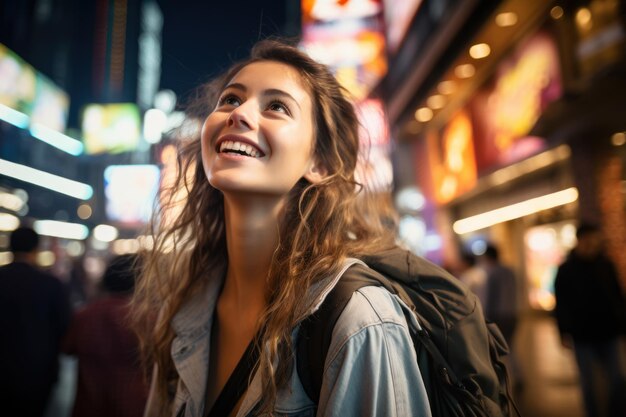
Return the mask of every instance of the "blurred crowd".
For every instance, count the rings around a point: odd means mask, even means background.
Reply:
[[[14,255],[14,261],[0,269],[0,325],[6,334],[0,346],[0,372],[3,376],[0,389],[0,400],[8,416],[38,417],[55,414],[49,410],[55,386],[59,379],[59,358],[61,354],[70,355],[78,359],[78,366],[72,416],[77,417],[111,416],[134,417],[142,415],[147,395],[147,379],[141,370],[137,340],[128,323],[128,309],[138,269],[137,257],[133,255],[119,255],[110,259],[102,277],[98,291],[88,302],[74,308],[70,301],[70,287],[56,277],[42,270],[35,263],[40,238],[32,228],[20,227],[11,233],[10,248]]]

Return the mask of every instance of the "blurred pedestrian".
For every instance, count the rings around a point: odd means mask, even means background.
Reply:
[[[138,341],[134,333],[129,329],[128,320],[129,301],[133,291],[136,273],[136,257],[132,255],[121,255],[112,259],[107,267],[102,280],[102,285],[105,292],[103,296],[85,306],[75,314],[63,343],[63,351],[78,358],[78,381],[72,417],[138,417],[142,415],[147,397],[148,387],[140,366]]]
[[[67,292],[61,281],[54,276],[39,269],[36,264],[40,236],[30,227],[19,227],[10,234],[10,247],[13,254],[13,262],[0,268],[0,330],[3,334],[0,338],[0,408],[2,416],[39,417],[44,414],[53,387],[58,378],[60,341],[67,328],[71,313]]]
[[[472,253],[467,251],[462,251],[459,262],[458,275],[459,279],[467,285],[468,287],[478,298],[484,311],[486,303],[487,279],[486,271],[481,266],[477,264],[476,256]]]
[[[486,274],[484,313],[486,319],[495,323],[502,332],[510,351],[506,364],[510,371],[514,393],[520,393],[524,387],[524,376],[514,344],[514,336],[518,325],[519,319],[518,285],[515,273],[512,269],[501,262],[499,249],[494,245],[490,243],[486,246],[485,252],[481,257],[481,265]]]
[[[486,285],[484,309],[485,317],[489,320],[497,324],[506,340],[507,344],[511,347],[513,342],[513,337],[517,326],[519,315],[517,284],[517,280],[514,271],[509,267],[501,263],[498,248],[492,244],[487,244],[485,252],[482,256],[481,262],[486,274]]]
[[[577,228],[577,243],[566,260],[559,268],[555,280],[556,316],[562,342],[565,347],[573,348],[580,374],[580,380],[587,417],[598,417],[602,416],[619,417],[626,417],[626,359],[624,355],[624,336],[626,332],[626,305],[614,265],[603,253],[603,238],[600,230],[596,225],[584,223]],[[607,405],[598,392],[599,386],[605,392],[609,392]]]
[[[487,244],[485,251],[481,258],[481,265],[484,269],[487,277],[485,292],[485,302],[483,306],[485,311],[485,317],[497,324],[510,348],[513,342],[513,336],[517,327],[519,315],[517,287],[517,280],[512,269],[505,265],[500,260],[500,252],[498,248],[492,244]]]

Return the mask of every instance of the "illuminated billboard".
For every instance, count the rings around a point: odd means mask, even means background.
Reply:
[[[429,163],[433,180],[435,200],[441,204],[447,203],[463,193],[472,189],[475,185],[477,176],[473,142],[474,140],[471,120],[467,112],[462,110],[452,117],[440,136],[432,131],[427,138],[428,144]]]
[[[506,59],[499,63],[493,76],[477,93],[470,103],[475,130],[477,163],[479,171],[483,172],[499,166],[504,166],[526,158],[545,149],[546,145],[544,138],[527,136],[548,104],[562,96],[562,87],[557,46],[548,33],[541,31],[519,45]]]
[[[37,71],[17,55],[0,43],[0,104],[4,105],[27,116],[24,123],[18,126],[24,128],[29,124],[40,124],[61,133],[65,131],[69,106],[69,96],[45,76]]]
[[[387,71],[382,1],[378,0],[350,0],[341,2],[321,0],[302,0],[302,36],[301,47],[314,59],[331,67],[340,83],[358,100],[366,98],[370,92]]]
[[[155,165],[146,164],[144,165],[112,165],[107,167],[104,172],[105,206],[105,212],[108,220],[123,226],[136,227],[147,223],[150,219],[159,187],[160,177],[160,169]]]
[[[113,104],[92,104],[85,107],[82,116],[82,131],[86,153],[90,154],[109,153],[118,153],[135,150],[139,142],[141,133],[141,121],[140,112],[137,105],[132,103],[117,103]]]

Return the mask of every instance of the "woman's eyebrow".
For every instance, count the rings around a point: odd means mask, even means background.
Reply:
[[[240,83],[234,83],[226,85],[223,90],[224,91],[231,88],[237,89],[243,91],[241,92],[246,92],[247,90],[246,86]]]
[[[266,97],[269,96],[278,96],[286,98],[295,103],[297,107],[301,110],[301,108],[297,100],[290,94],[280,89],[271,88],[263,91],[262,95]],[[241,91],[245,93],[248,90],[246,86],[240,83],[233,83],[226,86],[223,91],[230,89],[236,89]]]
[[[298,102],[293,96],[286,92],[282,90],[278,89],[268,89],[263,91],[263,95],[266,96],[278,96],[286,98],[292,101],[297,105],[299,109],[301,109],[299,104]]]

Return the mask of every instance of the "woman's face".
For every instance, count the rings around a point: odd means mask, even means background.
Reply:
[[[203,167],[210,184],[224,193],[242,193],[282,197],[288,193],[300,178],[306,177],[314,165],[312,105],[309,93],[302,84],[300,76],[294,68],[281,63],[270,61],[262,61],[247,65],[234,76],[220,95],[216,108],[208,117],[203,126],[201,138]]]

